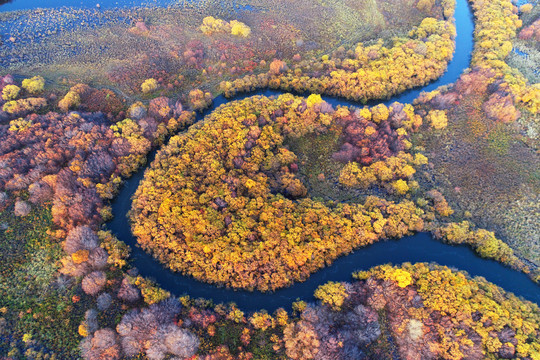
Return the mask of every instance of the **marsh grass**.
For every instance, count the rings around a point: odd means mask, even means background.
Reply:
[[[497,236],[509,244],[519,255],[538,264],[540,248],[538,230],[540,226],[538,216],[529,216],[538,212],[538,194],[540,187],[538,172],[540,166],[538,157],[534,150],[524,142],[518,124],[505,124],[488,119],[480,107],[484,100],[480,95],[470,95],[462,100],[460,104],[448,112],[449,124],[447,129],[443,131],[430,130],[423,132],[423,140],[417,139],[427,150],[426,154],[433,165],[433,184],[443,189],[443,193],[456,213],[457,218],[462,217],[465,212],[469,212],[477,226],[495,232]]]
[[[0,310],[0,318],[4,319],[3,334],[0,330],[0,354],[21,355],[20,359],[39,354],[45,359],[65,359],[77,357],[78,352],[78,344],[80,340],[77,329],[83,314],[86,299],[74,305],[71,297],[81,292],[74,287],[74,281],[63,283],[57,280],[58,263],[62,253],[62,248],[56,240],[47,234],[52,225],[52,218],[49,204],[42,207],[35,207],[28,216],[21,218],[14,217],[12,209],[8,209],[0,213],[0,223],[5,230],[0,230]]]

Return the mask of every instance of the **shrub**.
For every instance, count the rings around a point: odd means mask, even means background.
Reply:
[[[236,20],[232,20],[230,23],[231,29],[231,34],[233,35],[242,37],[247,38],[251,34],[251,30],[250,27],[243,23]]]
[[[158,286],[152,281],[144,278],[139,275],[135,280],[135,284],[139,287],[140,291],[145,302],[150,305],[160,302],[170,297],[170,293],[168,291],[164,290]]]
[[[19,216],[22,217],[26,216],[30,213],[31,209],[31,207],[26,201],[18,200],[17,200],[14,207],[14,212],[15,216]]]
[[[42,203],[49,200],[53,198],[53,191],[49,185],[43,181],[39,181],[34,183],[30,185],[28,189],[30,196],[29,201],[35,204]]]
[[[82,286],[83,290],[86,294],[94,296],[102,290],[106,283],[107,278],[105,273],[101,271],[95,271],[83,277]]]
[[[80,264],[84,262],[88,261],[89,253],[89,251],[85,249],[81,249],[83,250],[79,250],[72,254],[71,255],[72,258],[74,263],[76,264]]]
[[[6,113],[18,116],[23,116],[34,110],[37,110],[41,105],[45,105],[45,102],[41,103],[41,104],[37,102],[35,98],[29,98],[27,99],[23,99],[7,101],[3,106],[2,109]],[[14,131],[18,128],[11,126],[9,127]],[[26,127],[18,127],[20,129],[19,131],[26,129]],[[17,119],[20,122],[24,123],[26,121]]]
[[[41,76],[35,76],[29,79],[24,79],[22,82],[22,86],[28,93],[32,94],[36,94],[42,92],[44,88],[45,84],[45,79]]]
[[[126,265],[131,251],[130,247],[125,244],[124,242],[120,241],[108,231],[99,231],[98,235],[101,241],[101,246],[105,248],[109,256],[107,262],[119,268],[121,268]]]
[[[85,312],[85,318],[84,322],[86,329],[89,333],[93,333],[97,331],[99,327],[97,318],[98,314],[98,312],[94,309],[90,309]]]
[[[533,5],[531,3],[527,3],[525,4],[524,4],[519,7],[519,11],[523,13],[528,13],[533,9]]]
[[[97,331],[91,336],[86,337],[80,344],[81,352],[82,355],[85,360],[118,360],[121,356],[121,350],[118,341],[117,334],[112,329],[106,328]]]
[[[7,85],[3,88],[2,93],[2,98],[7,101],[13,100],[17,98],[20,92],[20,88],[18,86],[14,85]]]
[[[102,247],[98,247],[90,251],[90,252],[88,260],[89,264],[95,269],[102,269],[107,265],[108,261],[108,255],[105,249],[101,248]]]
[[[131,284],[128,278],[124,278],[122,281],[120,288],[117,295],[119,299],[124,301],[127,302],[135,302],[140,299],[141,295],[140,291],[138,288]]]
[[[298,321],[300,322],[289,324],[284,331],[284,337],[286,352],[287,356],[293,360],[314,359],[315,355],[317,354],[320,342],[313,326],[309,323],[305,321]]]
[[[314,296],[322,301],[322,303],[329,306],[336,311],[340,309],[343,304],[344,300],[348,297],[347,291],[345,287],[342,283],[334,282],[330,282],[319,286],[315,292]]]
[[[58,105],[59,109],[65,112],[78,106],[81,102],[81,98],[79,94],[75,91],[71,90],[59,101]]]
[[[442,110],[431,110],[428,115],[428,119],[431,125],[434,129],[440,130],[446,128],[448,123],[448,118],[447,120],[446,112]]]
[[[68,254],[72,254],[80,250],[91,250],[95,249],[98,245],[99,240],[95,232],[87,226],[79,226],[72,229],[68,234],[65,241],[64,245],[64,249]]]
[[[152,92],[158,89],[158,83],[156,79],[150,78],[144,81],[141,86],[141,91],[145,94]]]
[[[112,302],[112,296],[108,293],[103,293],[99,295],[96,301],[97,301],[97,305],[98,309],[102,311],[107,310],[110,306]]]
[[[187,330],[179,327],[174,323],[175,317],[180,313],[181,305],[177,299],[170,299],[141,310],[132,310],[125,315],[117,327],[117,330],[121,337],[122,347],[126,356],[133,356],[143,352],[149,359],[161,360],[165,358],[166,354],[176,355],[182,359],[186,359],[194,355],[197,350],[199,345],[198,337]]]

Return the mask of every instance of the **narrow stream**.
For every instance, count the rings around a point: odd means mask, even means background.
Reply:
[[[400,264],[404,262],[433,262],[466,271],[472,276],[482,276],[491,282],[517,295],[540,304],[540,287],[532,281],[524,274],[504,266],[496,261],[484,259],[478,256],[468,246],[454,246],[445,244],[433,239],[428,233],[421,233],[394,241],[384,241],[359,249],[347,256],[340,257],[330,266],[312,274],[307,281],[270,293],[239,291],[207,284],[168,270],[150,255],[138,247],[136,239],[131,233],[127,214],[131,206],[131,198],[144,174],[144,168],[126,182],[113,204],[114,220],[108,224],[108,228],[132,248],[133,265],[137,267],[141,275],[152,278],[158,282],[160,286],[175,295],[188,294],[192,297],[211,299],[216,303],[225,302],[234,302],[241,308],[247,311],[253,311],[264,308],[270,312],[280,307],[288,308],[297,299],[313,301],[313,293],[318,286],[328,281],[347,281],[351,279],[351,273],[357,270],[366,270],[374,266],[387,263]],[[457,0],[456,11],[456,24],[457,34],[455,54],[444,76],[424,87],[410,90],[388,100],[386,104],[394,102],[410,103],[423,91],[431,91],[441,86],[455,82],[463,71],[468,68],[473,48],[473,37],[474,23],[472,14],[466,0]],[[196,120],[201,119],[222,104],[255,95],[273,96],[281,94],[281,91],[266,90],[242,95],[230,100],[220,96],[215,99],[214,105]],[[333,105],[359,106],[358,104],[338,98],[322,97]],[[155,155],[155,151],[150,156],[148,164],[152,162]]]

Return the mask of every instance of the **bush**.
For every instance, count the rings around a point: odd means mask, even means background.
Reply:
[[[106,283],[107,278],[105,273],[101,271],[95,271],[83,277],[82,286],[83,290],[86,294],[94,296],[102,290]]]
[[[68,254],[72,254],[80,250],[91,250],[95,249],[98,245],[99,240],[97,234],[91,229],[87,226],[79,226],[72,229],[68,234],[65,241],[64,245],[64,249]]]
[[[319,286],[315,292],[314,296],[322,301],[322,303],[329,306],[335,310],[339,310],[343,304],[344,300],[348,297],[347,291],[345,287],[342,283],[334,282],[330,282]]]
[[[22,83],[22,87],[29,93],[32,94],[36,94],[42,92],[44,88],[45,84],[45,79],[41,76],[35,76],[29,79],[24,79]]]
[[[112,296],[108,293],[103,293],[99,295],[96,301],[97,301],[97,305],[98,309],[102,311],[107,310],[110,306],[112,302]]]
[[[131,284],[128,278],[124,278],[122,281],[120,289],[119,289],[117,297],[121,300],[122,300],[126,302],[135,302],[140,299],[141,295],[140,291],[138,288]]]
[[[23,217],[28,215],[29,214],[31,210],[31,206],[25,201],[19,200],[17,200],[14,207],[14,214],[17,216]]]
[[[81,343],[80,347],[83,358],[87,360],[116,360],[121,358],[121,350],[118,341],[117,334],[112,329],[106,328],[95,332],[93,336],[86,337]]]
[[[309,323],[305,321],[299,321],[301,322],[289,324],[284,331],[284,337],[286,352],[287,356],[293,360],[314,359],[315,355],[317,354],[320,342],[313,326]]]
[[[448,121],[446,114],[446,112],[442,110],[431,110],[428,115],[428,119],[431,125],[434,129],[439,130],[443,129],[447,127]]]
[[[7,85],[3,88],[2,93],[2,98],[7,101],[16,99],[18,96],[20,92],[20,88],[18,86],[14,85]]]
[[[199,345],[199,341],[197,337],[186,329],[179,328],[174,322],[175,317],[180,313],[181,305],[177,299],[170,299],[141,310],[132,310],[123,317],[120,323],[116,328],[121,337],[122,347],[126,356],[133,356],[143,352],[149,359],[158,360],[164,359],[167,354],[172,354],[184,359],[189,358],[195,354]]]
[[[70,109],[72,109],[80,105],[81,101],[80,95],[75,91],[71,90],[59,101],[58,106],[63,112],[67,112]]]
[[[104,269],[108,262],[108,255],[105,249],[101,248],[102,247],[98,247],[89,252],[90,253],[88,259],[90,265],[95,269]]]
[[[145,94],[152,92],[158,89],[158,83],[156,79],[150,78],[151,79],[146,79],[141,85],[141,91]]]

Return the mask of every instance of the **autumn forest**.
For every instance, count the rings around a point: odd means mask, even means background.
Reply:
[[[259,359],[509,359],[540,360],[540,74],[540,3],[505,0],[305,0],[169,1],[75,6],[66,0],[39,8],[25,0],[0,3],[0,359],[83,360],[146,359],[254,360]],[[447,261],[392,261],[396,251],[406,252],[408,241],[422,234],[444,244]],[[368,248],[393,244],[374,266],[363,266]],[[339,260],[355,255],[355,272],[344,271]],[[312,291],[293,291],[322,273]],[[466,268],[448,266],[466,255]],[[239,304],[253,298],[251,308]]]

